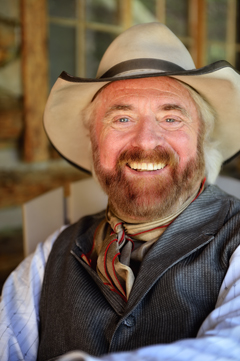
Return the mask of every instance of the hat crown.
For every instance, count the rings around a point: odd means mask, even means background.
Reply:
[[[142,58],[157,59],[174,63],[186,70],[195,69],[195,65],[189,52],[179,39],[164,25],[156,22],[156,23],[141,24],[131,27],[116,38],[110,45],[103,56],[98,69],[97,78],[99,78],[111,68],[120,63],[130,60]]]

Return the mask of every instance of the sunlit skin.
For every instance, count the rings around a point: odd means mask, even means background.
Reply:
[[[100,159],[102,166],[106,169],[112,169],[115,165],[120,153],[130,145],[140,147],[147,150],[154,149],[157,145],[161,145],[172,148],[178,155],[180,159],[180,165],[184,166],[189,157],[196,155],[198,128],[198,115],[196,107],[186,89],[173,79],[167,78],[150,79],[130,80],[113,83],[106,87],[99,96],[101,100],[96,117],[96,132],[100,153]],[[126,172],[135,176],[154,176],[156,172],[144,172],[140,174],[126,167]],[[177,109],[167,110],[163,109],[169,104],[181,107],[183,111]],[[167,168],[160,171],[166,172]]]
[[[200,127],[200,123],[197,108],[186,88],[174,79],[165,77],[156,78],[136,79],[114,82],[103,89],[98,95],[98,104],[94,122],[95,133],[94,137],[98,152],[98,161],[104,172],[113,172],[116,168],[120,155],[128,149],[141,149],[150,153],[159,146],[171,153],[176,157],[178,164],[178,173],[183,172],[190,160],[197,157],[198,134]],[[122,171],[125,177],[136,184],[139,180],[143,189],[151,188],[157,177],[163,182],[168,182],[171,176],[171,166],[167,164],[161,164],[161,169],[151,170],[155,163],[147,160],[123,165]],[[194,180],[194,184],[192,192],[199,188],[202,178],[202,172],[198,180]],[[149,170],[145,170],[150,162]],[[159,168],[159,164],[155,164],[155,168]]]

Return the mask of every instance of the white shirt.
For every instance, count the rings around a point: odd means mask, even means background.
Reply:
[[[229,269],[222,284],[215,309],[211,312],[202,325],[196,338],[182,340],[169,344],[154,345],[127,352],[110,354],[99,358],[92,357],[82,352],[72,352],[60,358],[61,361],[79,360],[79,356],[88,361],[102,360],[107,361],[138,361],[144,360],[159,361],[214,361],[240,360],[240,245],[231,256]],[[53,244],[59,234],[64,229],[62,228],[47,239],[45,243],[38,245],[35,253],[26,258],[9,277],[4,285],[0,307],[0,361],[14,361],[25,360],[33,361],[37,359],[38,341],[39,302],[45,268],[47,260]]]

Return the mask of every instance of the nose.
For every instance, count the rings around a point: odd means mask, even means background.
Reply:
[[[139,147],[145,150],[149,150],[154,149],[159,145],[163,144],[163,136],[156,121],[155,117],[143,117],[138,123],[136,127],[133,142],[132,140],[132,145],[135,146]]]

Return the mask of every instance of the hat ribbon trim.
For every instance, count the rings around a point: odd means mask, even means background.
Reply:
[[[161,60],[163,66],[164,62],[166,66],[166,63],[174,65],[175,69],[178,67],[178,70],[170,70],[157,69],[156,74],[155,72],[147,73],[143,72],[138,74],[131,75],[130,73],[127,75],[115,74],[115,77],[108,77],[104,78],[108,72],[108,71],[99,78],[84,78],[73,76],[69,74],[64,71],[59,75],[59,78],[69,82],[78,83],[93,83],[114,81],[135,78],[139,78],[159,76],[200,76],[206,74],[215,72],[225,68],[232,69],[236,74],[240,73],[232,66],[227,61],[223,60],[218,61],[211,64],[198,69],[184,70],[179,66],[173,63]],[[110,70],[121,65],[123,63],[119,63],[109,70]],[[135,64],[134,68],[137,72],[136,65]],[[136,58],[133,62],[136,64]],[[140,69],[145,71],[148,69]],[[128,71],[125,69],[125,74]],[[157,58],[153,60],[158,60]]]
[[[184,71],[185,69],[174,63],[167,61],[159,59],[149,58],[136,58],[138,59],[133,59],[122,62],[117,64],[111,68],[100,77],[100,79],[113,77],[132,70],[146,69],[147,70],[151,69],[152,70],[157,70],[163,72],[173,72]]]

